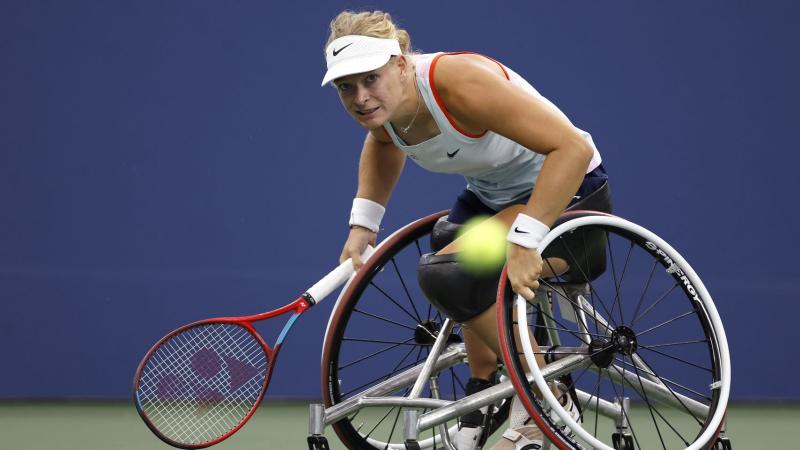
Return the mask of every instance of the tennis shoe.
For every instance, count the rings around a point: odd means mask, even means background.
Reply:
[[[457,450],[479,450],[485,441],[484,434],[484,426],[486,422],[486,415],[488,411],[488,407],[484,407],[471,412],[460,418],[458,429],[453,440],[453,444]],[[497,373],[491,375],[489,380],[485,380],[477,378],[470,378],[465,387],[465,394],[470,395],[474,394],[494,385],[497,381]]]
[[[566,386],[559,384],[559,390],[563,393],[560,399],[561,401],[563,407],[571,418],[576,422],[580,422],[582,418],[578,407],[566,387]],[[569,437],[573,437],[574,433],[552,409],[549,410],[549,415],[553,423],[561,432]],[[566,400],[561,400],[563,397]]]

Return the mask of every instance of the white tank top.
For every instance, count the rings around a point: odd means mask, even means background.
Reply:
[[[443,55],[456,53],[414,55],[416,67],[416,81],[422,98],[440,130],[440,134],[417,145],[408,145],[397,135],[389,122],[383,126],[394,143],[421,167],[434,172],[462,174],[467,182],[467,189],[475,193],[484,204],[498,211],[513,202],[529,195],[541,170],[545,155],[536,153],[509,139],[491,131],[487,131],[479,135],[471,134],[460,128],[446,110],[433,83],[433,70],[438,59]],[[559,114],[566,117],[554,104],[542,96],[521,76],[497,62],[512,83],[545,102]],[[595,151],[586,173],[600,165],[601,157],[589,133],[579,130]]]

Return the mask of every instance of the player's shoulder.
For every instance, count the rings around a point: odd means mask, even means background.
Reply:
[[[475,52],[451,52],[438,54],[435,61],[431,66],[432,78],[438,90],[443,91],[467,83],[472,83],[483,80],[488,81],[507,78],[505,69],[499,62],[490,57]]]

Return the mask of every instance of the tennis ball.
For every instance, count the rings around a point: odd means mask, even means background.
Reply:
[[[467,272],[477,275],[486,275],[497,272],[501,269],[506,260],[507,240],[507,229],[503,223],[497,219],[486,216],[478,216],[466,222],[461,228],[457,236],[458,250],[456,256],[457,260]]]

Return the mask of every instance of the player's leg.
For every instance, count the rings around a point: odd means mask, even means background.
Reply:
[[[467,329],[463,329],[464,342],[469,364],[470,377],[465,386],[465,395],[473,395],[497,383],[498,379],[497,367],[498,355],[489,348],[479,336]],[[431,250],[437,252],[455,240],[461,226],[471,218],[481,215],[490,216],[495,212],[485,206],[470,192],[465,190],[457,199],[450,211],[450,215],[439,219],[431,234]],[[459,431],[454,440],[456,447],[460,450],[468,450],[482,445],[486,437],[483,432],[487,420],[499,420],[497,415],[487,415],[488,408],[483,408],[461,416],[459,423]],[[433,259],[435,277],[445,274],[445,278],[454,275],[459,270],[451,271],[457,264],[455,260],[436,261],[435,255],[427,255],[421,259],[420,276],[429,279],[427,271],[433,267],[424,262],[428,257]],[[483,297],[493,298],[497,282],[496,277],[478,282],[486,293]],[[468,280],[467,284],[457,283],[463,286],[470,286],[476,280]],[[444,282],[439,285],[444,287],[452,283]],[[455,317],[462,317],[462,313],[457,312]],[[463,294],[454,293],[453,298]],[[444,312],[453,318],[452,313]],[[472,290],[468,287],[465,291]]]

